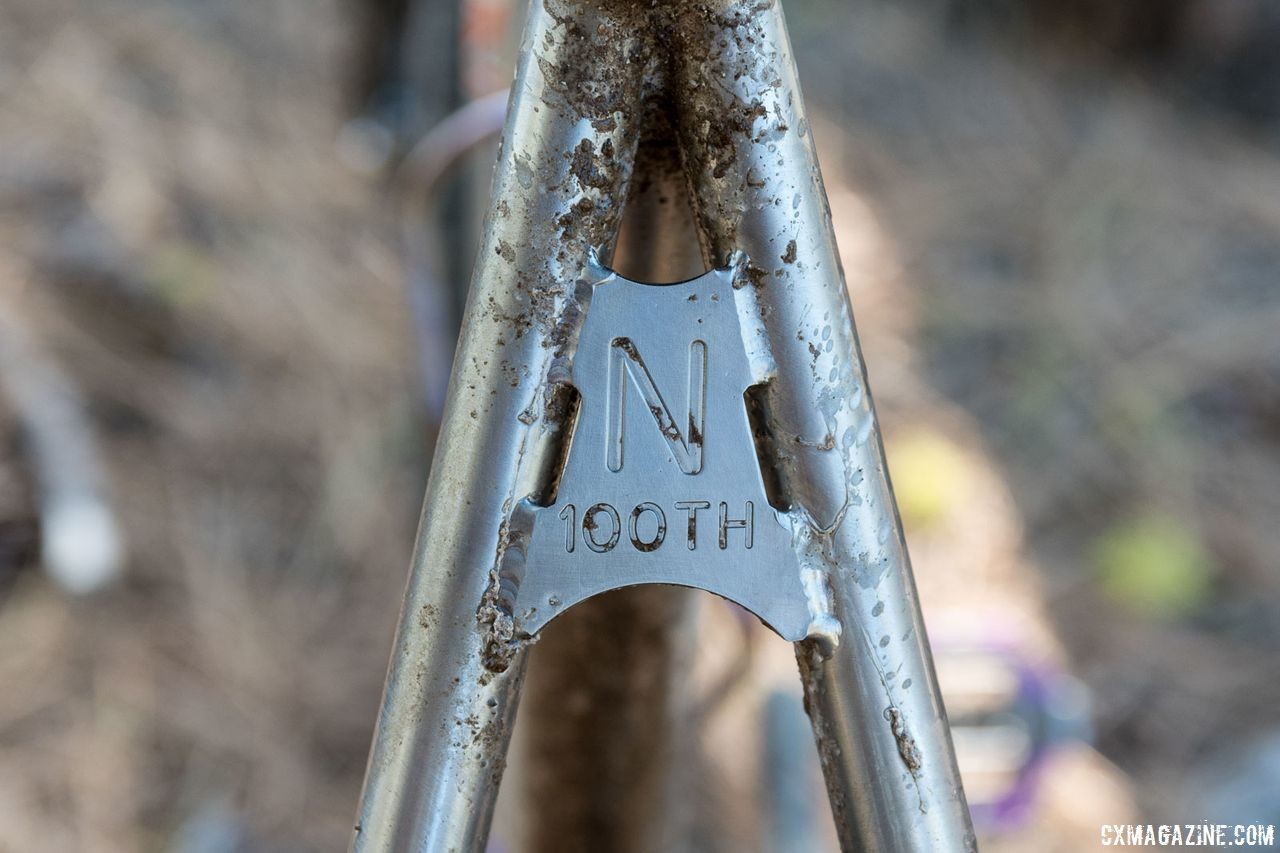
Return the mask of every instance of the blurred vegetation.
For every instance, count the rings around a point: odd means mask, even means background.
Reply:
[[[1094,564],[1104,591],[1118,603],[1139,615],[1169,618],[1191,613],[1204,604],[1210,589],[1211,571],[1209,558],[1195,533],[1168,516],[1152,515],[1138,517],[1112,525],[1094,546]]]
[[[1193,768],[1280,727],[1280,433],[1280,6],[1252,0],[1108,3],[947,0],[815,2],[790,17],[807,94],[840,124],[844,148],[835,155],[897,245],[899,274],[912,298],[914,340],[928,384],[970,414],[1012,492],[1056,634],[1094,693],[1098,745],[1129,774],[1144,809],[1171,820],[1214,799]],[[890,441],[890,466],[908,523],[933,517],[948,465]],[[873,387],[884,369],[868,357]],[[867,310],[853,302],[866,334]]]

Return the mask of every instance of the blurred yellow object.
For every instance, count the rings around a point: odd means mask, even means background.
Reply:
[[[895,493],[903,522],[909,528],[924,530],[935,526],[945,519],[949,510],[961,493],[966,477],[967,463],[960,449],[944,437],[932,431],[917,431],[892,442],[886,451]]]

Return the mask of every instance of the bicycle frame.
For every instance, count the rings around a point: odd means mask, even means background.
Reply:
[[[516,507],[528,496],[548,496],[560,481],[566,436],[575,429],[572,401],[552,390],[563,385],[584,321],[592,316],[582,294],[603,276],[615,245],[648,103],[668,114],[681,155],[706,265],[734,268],[734,294],[744,287],[760,326],[752,339],[768,360],[767,379],[759,385],[760,454],[798,526],[791,545],[804,571],[803,596],[812,619],[793,639],[841,845],[844,850],[967,850],[975,846],[884,461],[811,135],[779,3],[675,0],[655,6],[634,0],[532,1],[488,212],[353,841],[354,850],[478,850],[484,847],[532,640],[501,588]]]

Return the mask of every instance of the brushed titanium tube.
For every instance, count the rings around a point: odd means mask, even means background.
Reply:
[[[651,71],[647,31],[607,12],[603,5],[570,5],[560,0],[532,2],[493,184],[493,206],[488,210],[396,640],[352,842],[355,851],[471,851],[483,849],[502,772],[524,666],[524,647],[504,634],[502,620],[485,602],[511,503],[545,487],[559,435],[554,402],[545,398],[548,370],[561,348],[562,314],[584,272],[591,247],[611,248],[627,190],[640,113],[641,89]]]
[[[839,633],[838,641],[812,640],[797,644],[797,654],[842,848],[848,851],[963,851],[976,847],[889,481],[823,187],[780,4],[713,0],[679,8],[672,85],[695,208],[709,264],[723,263],[732,250],[746,252],[777,371],[763,399],[773,456],[787,498],[809,518],[803,546],[823,571]]]

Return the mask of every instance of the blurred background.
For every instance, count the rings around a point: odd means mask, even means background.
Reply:
[[[0,0],[0,851],[299,851],[343,849],[348,841],[412,544],[470,251],[493,157],[489,136],[501,97],[421,141],[449,113],[508,85],[522,9],[495,0]],[[1280,822],[1280,5],[1263,0],[787,0],[786,7],[895,484],[971,801],[987,849],[1091,850],[1103,822]],[[759,753],[749,774],[710,759],[708,811],[730,828],[698,849],[820,850],[828,821],[787,644],[752,635],[750,666],[710,661],[700,722],[706,753]],[[733,633],[735,615],[707,597],[702,630]],[[503,804],[494,845],[511,844],[520,823]],[[727,691],[718,671],[741,672]]]

